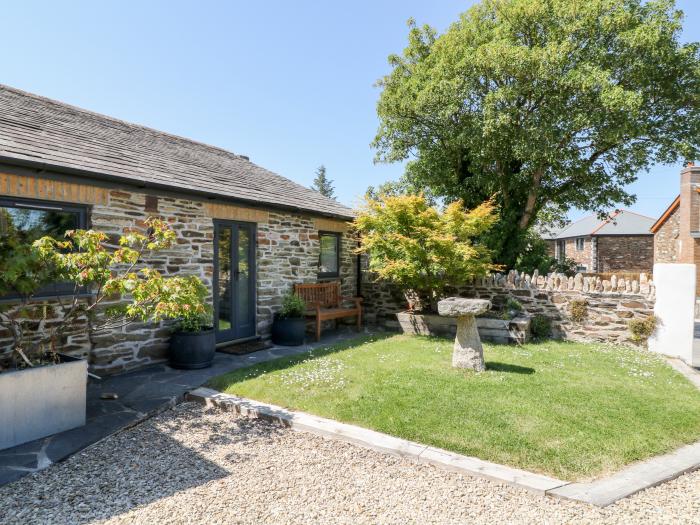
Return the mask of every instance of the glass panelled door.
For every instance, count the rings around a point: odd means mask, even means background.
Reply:
[[[217,341],[222,342],[255,336],[255,224],[227,221],[215,221],[215,260],[214,299],[215,321],[217,332]]]

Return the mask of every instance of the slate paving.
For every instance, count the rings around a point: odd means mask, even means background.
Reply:
[[[274,347],[244,355],[234,355],[217,352],[212,368],[197,370],[177,370],[163,364],[98,380],[90,379],[87,388],[87,421],[85,426],[26,443],[12,448],[0,450],[0,486],[14,481],[30,473],[38,471],[62,460],[120,430],[134,425],[183,400],[185,393],[202,385],[212,378],[229,371],[286,356],[302,354],[316,348],[358,337],[358,333],[350,329],[342,329],[326,335],[319,341],[296,347]],[[117,393],[118,399],[101,399],[102,393]]]

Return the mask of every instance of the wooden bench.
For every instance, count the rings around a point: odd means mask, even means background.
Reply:
[[[361,329],[362,316],[361,297],[341,297],[340,282],[327,282],[325,283],[301,284],[294,284],[294,293],[305,301],[307,308],[306,317],[316,317],[316,341],[320,340],[321,332],[322,321],[350,317],[357,317],[357,329]],[[354,302],[354,307],[342,307],[345,302]]]

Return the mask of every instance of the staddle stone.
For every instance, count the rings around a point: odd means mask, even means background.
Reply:
[[[438,302],[438,311],[439,315],[447,317],[459,317],[467,315],[471,315],[474,316],[488,311],[491,307],[491,303],[489,300],[481,299],[475,299],[451,297]]]
[[[477,329],[475,316],[488,310],[491,306],[490,301],[481,299],[447,298],[438,302],[438,311],[441,316],[457,317],[457,331],[453,351],[452,366],[458,368],[465,368],[480,372],[485,370],[485,363],[483,357],[483,349]]]

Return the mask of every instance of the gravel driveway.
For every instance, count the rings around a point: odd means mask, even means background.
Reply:
[[[359,447],[285,429],[258,421],[241,419],[215,409],[209,411],[195,404],[184,405],[110,438],[60,464],[0,488],[0,523],[228,523],[441,523],[700,523],[700,471],[636,495],[605,509],[533,495],[525,491],[366,450]]]

